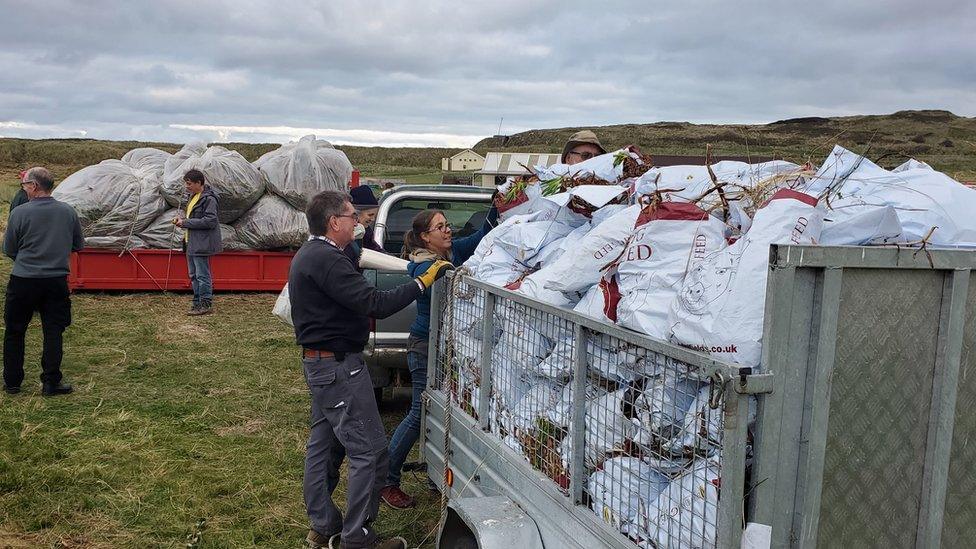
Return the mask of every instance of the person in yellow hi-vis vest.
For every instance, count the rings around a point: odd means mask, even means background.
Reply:
[[[210,257],[222,251],[221,234],[218,219],[218,199],[212,188],[206,184],[204,175],[200,170],[190,169],[184,176],[184,182],[189,198],[184,216],[178,216],[172,222],[185,230],[183,245],[187,258],[189,276],[193,292],[193,305],[187,314],[191,316],[210,314],[213,310],[213,290]]]

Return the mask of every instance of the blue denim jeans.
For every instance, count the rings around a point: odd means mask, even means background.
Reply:
[[[427,383],[427,362],[426,345],[417,350],[412,344],[407,356],[408,367],[411,375],[412,393],[411,407],[408,413],[398,426],[391,437],[389,451],[389,474],[387,480],[387,486],[399,486],[401,481],[401,469],[411,450],[419,438],[421,419],[422,395]]]
[[[198,305],[204,300],[208,301],[212,300],[213,294],[212,280],[209,256],[195,256],[187,255],[189,278],[190,278],[193,294],[193,303]]]

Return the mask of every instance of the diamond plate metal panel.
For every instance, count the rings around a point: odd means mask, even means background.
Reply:
[[[970,281],[966,310],[966,320],[958,384],[956,411],[949,468],[942,539],[942,547],[950,548],[971,546],[976,538],[976,474],[972,471],[976,463],[976,413],[972,407],[976,399],[976,340],[973,336],[976,327],[976,281]]]
[[[943,273],[918,270],[892,271],[845,269],[841,296],[837,345],[832,380],[818,540],[819,547],[911,547],[915,544],[933,381],[933,366],[936,354],[943,284]],[[909,370],[892,370],[894,364],[912,364]]]

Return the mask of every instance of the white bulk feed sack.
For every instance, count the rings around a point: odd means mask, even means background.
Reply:
[[[711,174],[708,166],[694,165],[680,165],[653,168],[641,176],[635,184],[635,192],[639,195],[653,195],[658,192],[663,193],[666,200],[689,201],[697,199],[714,186],[712,173],[717,181],[726,183],[725,192],[727,199],[737,199],[741,197],[743,189],[753,189],[760,185],[766,185],[783,177],[781,182],[772,183],[775,188],[789,181],[782,176],[800,172],[801,166],[785,161],[774,161],[752,164],[735,161],[722,161],[711,165]],[[705,197],[699,205],[707,209],[720,203],[720,196],[714,192]]]
[[[633,426],[623,413],[623,402],[626,392],[625,388],[586,401],[584,421],[584,458],[586,467],[597,468],[609,454],[625,451],[625,443],[631,437]],[[559,450],[564,466],[569,469],[574,425],[570,425],[569,432],[560,445]]]
[[[327,141],[316,139],[314,135],[303,136],[299,141],[286,144],[261,156],[253,165],[266,177],[268,190],[283,198],[297,209],[304,210],[309,199],[316,194],[325,190],[346,190],[353,171],[353,167],[344,152],[336,149]]]
[[[902,231],[895,241],[902,242],[917,242],[926,237],[935,228],[928,240],[931,245],[957,247],[976,247],[976,191],[963,185],[944,174],[919,163],[903,165],[898,172],[885,170],[864,157],[836,145],[831,154],[805,188],[805,192],[820,197],[828,209],[826,216],[830,221],[825,227],[878,208],[893,207],[900,221]],[[864,235],[852,235],[860,239]]]
[[[559,397],[555,404],[546,412],[546,418],[555,425],[564,428],[568,428],[572,419],[572,412],[573,392],[572,383],[568,382],[563,386]],[[595,384],[588,383],[585,385],[584,398],[587,402],[607,394],[606,390]]]
[[[670,304],[679,292],[685,275],[707,256],[725,246],[725,225],[694,204],[683,202],[666,202],[649,204],[637,219],[633,232],[617,265],[617,287],[620,294],[616,315],[618,324],[659,339],[665,339],[671,334],[668,319]]]
[[[569,234],[582,223],[572,224],[554,219],[531,221],[512,225],[508,230],[503,231],[494,238],[494,245],[524,265],[531,267],[535,264],[534,258],[546,247]]]
[[[546,413],[559,401],[562,393],[563,385],[544,378],[535,378],[528,378],[531,385],[511,409],[511,424],[509,432],[527,432],[535,427],[537,419],[545,417]]]
[[[634,441],[645,448],[652,448],[659,442],[664,448],[669,448],[674,438],[680,434],[689,410],[693,407],[703,383],[693,379],[678,377],[672,374],[654,378],[651,382],[634,400],[634,414],[635,432]]]
[[[625,534],[635,538],[639,535],[637,524],[642,501],[646,505],[656,501],[660,494],[670,485],[670,478],[654,468],[648,460],[631,457],[615,457],[605,461],[601,469],[592,473],[587,481],[586,489],[590,496],[592,510],[606,522]]]
[[[201,151],[200,145],[188,145],[166,161],[161,194],[172,207],[185,207],[188,199],[183,178],[186,172],[193,168],[204,172],[206,182],[216,193],[218,200],[218,216],[221,223],[232,223],[257,202],[264,192],[266,187],[263,175],[239,153],[217,146],[212,146]]]
[[[823,230],[818,243],[825,246],[842,245],[881,245],[905,242],[902,232],[901,220],[893,207],[887,206],[869,206],[858,208],[858,212],[846,212],[840,215],[834,216],[835,210],[828,210],[825,215]]]
[[[668,486],[656,499],[646,504],[641,500],[637,523],[640,530],[639,536],[653,544],[657,549],[677,549],[692,548],[711,549],[716,547],[718,501],[719,497],[720,468],[718,462],[710,458],[699,458],[686,471],[671,481]]]
[[[544,286],[547,289],[566,293],[573,292],[584,292],[595,284],[599,283],[603,276],[602,268],[622,254],[623,246],[633,231],[634,224],[641,211],[640,205],[633,205],[615,213],[588,231],[582,238],[567,249],[565,253],[551,265],[547,281]]]
[[[308,228],[307,219],[304,213],[296,209],[277,195],[266,194],[250,209],[233,224],[240,240],[247,246],[254,249],[299,248],[308,239]]]
[[[733,244],[708,256],[691,270],[685,278],[679,295],[672,303],[668,322],[672,329],[672,339],[679,344],[709,353],[718,358],[746,366],[757,366],[760,359],[764,308],[770,243],[815,244],[820,235],[823,223],[823,210],[816,206],[817,200],[810,195],[782,188],[756,214],[749,232]]]
[[[616,310],[619,297],[619,289],[617,285],[616,275],[609,275],[599,280],[597,284],[588,289],[573,309],[577,313],[605,322],[612,324],[616,322]]]
[[[624,169],[623,156],[629,156],[640,162],[640,156],[628,149],[621,149],[594,157],[572,165],[559,163],[549,166],[537,165],[534,169],[540,180],[547,181],[559,178],[578,178],[591,176],[612,183],[617,183],[623,176]]]
[[[140,232],[167,208],[160,193],[160,180],[152,170],[135,168],[128,163],[117,160],[106,160],[96,165],[86,167],[70,175],[54,189],[52,196],[59,201],[69,204],[75,209],[86,237],[125,237]]]

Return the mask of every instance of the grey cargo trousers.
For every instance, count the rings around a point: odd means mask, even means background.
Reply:
[[[376,543],[377,536],[371,526],[378,514],[380,489],[384,486],[388,467],[387,438],[378,411],[371,380],[361,353],[349,353],[341,362],[334,359],[303,359],[303,367],[311,398],[311,425],[307,448],[303,487],[305,503],[312,528],[323,535],[331,535],[341,531],[342,547],[346,549],[366,547]],[[331,497],[339,481],[339,470],[345,454],[349,459],[346,514],[345,520]]]

